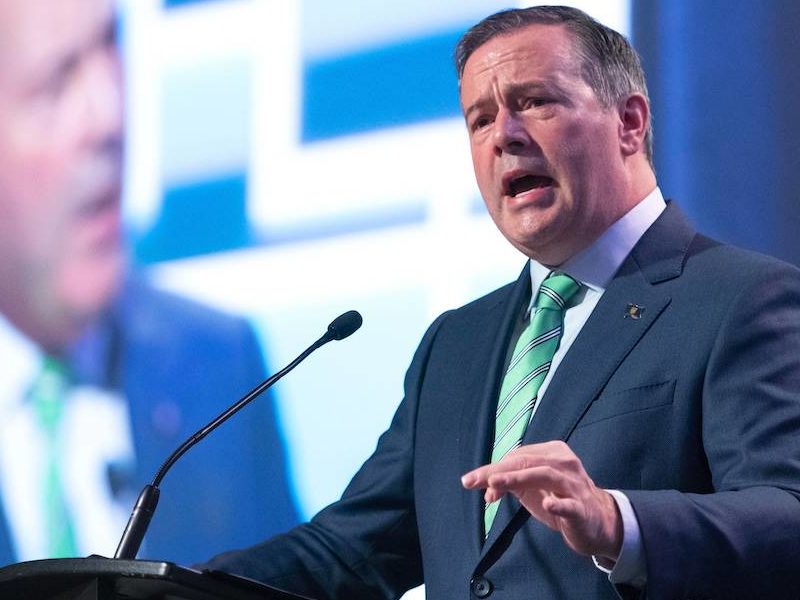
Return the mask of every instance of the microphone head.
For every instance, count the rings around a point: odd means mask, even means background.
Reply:
[[[327,337],[330,339],[341,340],[353,334],[362,324],[363,320],[361,314],[354,310],[351,310],[341,315],[332,321],[328,327]]]

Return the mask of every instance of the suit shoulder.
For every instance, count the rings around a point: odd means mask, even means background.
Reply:
[[[797,278],[800,274],[800,269],[796,266],[771,256],[718,241],[698,233],[693,241],[686,262],[686,268],[690,270],[708,273],[713,273],[715,277],[742,282],[748,280],[757,281],[774,277],[784,277]]]
[[[423,340],[423,346],[432,342],[434,338],[442,340],[447,340],[458,345],[462,344],[465,339],[474,339],[486,330],[496,331],[510,311],[515,312],[519,305],[529,293],[530,287],[527,267],[518,280],[505,285],[460,307],[448,311],[439,316],[430,327]]]
[[[115,307],[117,320],[124,329],[135,329],[141,331],[159,330],[164,334],[186,335],[197,336],[201,339],[211,337],[240,337],[249,326],[244,318],[227,313],[194,300],[159,288],[140,278],[132,278],[124,285]]]
[[[519,285],[525,285],[519,281],[511,282],[461,306],[451,311],[453,314],[462,315],[468,315],[477,312],[482,312],[496,308],[497,305],[505,303],[512,295],[515,289]]]
[[[448,310],[439,315],[429,326],[420,344],[420,349],[429,346],[442,330],[449,331],[462,331],[465,323],[481,323],[486,321],[488,314],[499,310],[514,298],[515,292],[519,292],[518,286],[525,285],[524,281],[517,280],[516,282],[511,282],[459,307]]]

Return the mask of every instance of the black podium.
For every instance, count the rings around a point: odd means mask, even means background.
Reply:
[[[112,559],[97,557],[71,559],[52,559],[18,563],[0,569],[0,599],[5,600],[302,600],[302,597],[243,578],[219,572],[200,572],[167,562]]]

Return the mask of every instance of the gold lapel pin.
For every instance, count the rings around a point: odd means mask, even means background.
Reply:
[[[629,303],[626,308],[625,313],[625,318],[629,318],[637,320],[641,318],[644,311],[644,307],[636,304]]]

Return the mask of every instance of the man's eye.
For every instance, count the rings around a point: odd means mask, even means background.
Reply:
[[[62,95],[67,85],[69,75],[62,70],[52,73],[42,85],[40,89],[41,93],[51,99],[56,99]]]
[[[485,116],[480,116],[473,121],[472,126],[472,130],[475,131],[482,129],[490,125],[492,121],[491,117]]]
[[[532,97],[526,98],[523,104],[523,109],[533,108],[543,106],[550,103],[551,101],[549,98],[537,96],[538,97]]]

